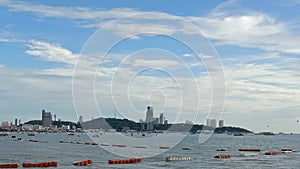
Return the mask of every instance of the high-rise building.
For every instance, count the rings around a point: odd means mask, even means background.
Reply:
[[[6,128],[11,126],[11,122],[7,121],[3,121],[1,126],[3,127],[1,128]]]
[[[168,120],[166,120],[165,119],[164,124],[168,124]]]
[[[83,116],[80,116],[78,121],[79,123],[83,123]]]
[[[164,124],[165,118],[163,113],[160,113],[159,122],[159,124]]]
[[[152,130],[154,129],[153,120],[153,108],[150,106],[147,107],[146,116],[146,121],[145,119],[146,125],[146,129],[151,131]]]
[[[42,126],[45,127],[50,127],[52,124],[52,116],[51,112],[47,112],[44,110],[42,110]]]
[[[217,126],[216,122],[217,124],[216,119],[211,119],[210,122],[211,125],[210,126],[214,128],[216,128],[216,124]]]
[[[153,108],[150,106],[147,107],[146,116],[146,121],[145,119],[146,123],[148,123],[153,121]]]
[[[15,122],[15,126],[18,126],[18,119],[16,117]]]
[[[206,119],[206,126],[211,126],[211,122],[210,119]]]
[[[219,126],[220,128],[224,127],[224,120],[219,120]]]

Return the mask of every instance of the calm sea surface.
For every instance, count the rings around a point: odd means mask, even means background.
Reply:
[[[113,154],[101,148],[101,146],[78,144],[74,144],[77,142],[82,143],[89,142],[93,142],[87,135],[83,134],[68,135],[66,134],[36,134],[32,137],[27,136],[27,134],[20,134],[10,133],[8,137],[0,137],[0,163],[17,163],[21,165],[24,162],[31,162],[35,163],[47,161],[58,161],[58,168],[66,169],[71,168],[79,168],[71,165],[75,162],[89,159],[93,160],[93,165],[84,168],[158,168],[166,169],[195,168],[247,168],[251,169],[256,168],[300,168],[300,152],[287,153],[270,156],[263,155],[267,151],[279,151],[283,148],[289,148],[300,151],[300,135],[285,135],[263,136],[259,135],[245,136],[217,135],[213,135],[209,140],[204,143],[198,143],[198,135],[189,135],[179,144],[174,148],[164,153],[153,157],[143,158],[143,163],[131,164],[110,165],[106,162],[110,159],[122,159],[122,157]],[[260,148],[261,152],[256,156],[251,157],[247,156],[243,153],[238,151],[239,148]],[[190,156],[195,159],[192,161],[166,162],[165,159],[168,156]],[[167,145],[167,143],[155,143],[156,147],[141,148],[137,151],[150,151],[161,146]],[[220,154],[229,154],[233,156],[229,159],[215,159],[214,156]],[[128,146],[126,147],[114,147],[125,151],[129,151],[134,147]],[[19,141],[10,137],[13,135],[24,139]],[[228,149],[224,152],[217,152],[216,150],[221,148]],[[191,147],[193,150],[182,150],[182,147]],[[28,141],[30,139],[37,140],[40,142],[34,143]],[[59,143],[60,139],[70,143]],[[105,134],[98,137],[105,137]]]

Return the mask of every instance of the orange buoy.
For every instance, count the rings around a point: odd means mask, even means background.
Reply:
[[[108,160],[108,164],[127,164],[134,163],[138,163],[142,162],[142,159],[140,158],[130,158],[132,159],[128,159],[114,160]]]
[[[0,168],[18,168],[19,167],[18,164],[0,164]]]
[[[270,151],[269,152],[265,152],[265,155],[273,155],[280,154],[280,152]]]
[[[133,146],[133,148],[148,148],[145,146]]]
[[[93,161],[91,160],[84,160],[86,161],[82,161],[73,163],[73,165],[78,166],[85,166],[92,165]]]
[[[163,149],[170,149],[170,147],[168,146],[161,146],[158,148]]]
[[[258,148],[240,148],[239,151],[253,151],[260,152],[260,149]]]
[[[94,162],[91,160],[86,160],[88,164],[92,164]]]
[[[57,162],[52,161],[50,162],[33,163],[24,163],[22,164],[23,168],[30,168],[37,167],[41,168],[48,167],[57,167]]]
[[[222,158],[220,159],[230,158],[232,156],[227,154],[225,155],[218,155],[213,157],[216,158]]]

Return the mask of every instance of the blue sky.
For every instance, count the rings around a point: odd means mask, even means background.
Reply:
[[[260,1],[244,1],[240,0],[224,1],[155,1],[143,2],[136,0],[124,1],[18,1],[0,0],[0,80],[0,121],[20,118],[24,121],[41,118],[40,109],[44,108],[52,112],[62,119],[78,120],[75,112],[87,118],[103,116],[112,118],[117,111],[119,117],[125,117],[136,121],[143,117],[147,105],[152,104],[157,117],[162,111],[171,122],[184,122],[188,120],[198,123],[204,123],[206,118],[224,119],[226,124],[245,127],[255,131],[269,130],[299,133],[300,91],[300,31],[300,0]],[[211,107],[215,86],[222,88],[224,82],[224,89],[215,97],[218,107]],[[213,82],[213,78],[221,68],[224,75],[224,81],[218,77],[219,81]],[[108,53],[105,45],[114,41],[119,41]],[[182,37],[191,43],[183,42],[173,37]],[[87,82],[85,77],[94,77],[93,81]],[[197,51],[188,45],[197,46]],[[226,106],[220,108],[224,100]],[[226,99],[222,98],[224,93]]]

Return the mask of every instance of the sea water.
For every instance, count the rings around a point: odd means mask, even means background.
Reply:
[[[93,165],[83,168],[154,168],[170,169],[191,168],[273,168],[300,168],[300,153],[296,151],[300,149],[300,135],[284,135],[262,136],[264,135],[235,136],[223,134],[214,134],[205,143],[198,143],[199,135],[187,135],[182,142],[173,148],[161,154],[151,157],[143,158],[142,163],[130,164],[109,165],[107,160],[114,159],[121,159],[125,158],[112,153],[113,149],[105,150],[99,145],[85,145],[86,142],[95,142],[87,134],[79,134],[69,135],[65,133],[57,134],[36,133],[33,137],[26,134],[11,133],[6,137],[0,137],[0,163],[16,163],[21,164],[25,162],[40,163],[38,162],[55,161],[59,162],[57,168],[66,169],[79,167],[71,165],[75,162],[81,161],[89,159],[93,160]],[[244,156],[245,152],[239,152],[238,148],[260,148],[261,150],[257,156]],[[268,156],[263,153],[267,151],[279,151],[283,148],[291,148],[297,152]],[[193,161],[176,161],[168,162],[164,160],[169,156],[186,156],[193,157]],[[139,149],[139,151],[144,151],[148,152],[157,151],[160,146],[164,146],[168,144],[168,139],[165,142],[155,143],[156,146],[151,146]],[[231,159],[216,159],[213,157],[220,154],[231,154]],[[125,147],[113,147],[116,149],[122,149],[122,151],[130,151],[134,148],[130,145]],[[22,141],[11,138],[12,134],[23,139]],[[106,133],[102,135],[97,135],[97,138],[106,137]],[[30,139],[40,141],[36,143],[27,141]],[[182,150],[183,147],[190,147],[192,150]],[[227,149],[223,152],[218,152],[217,149]],[[66,143],[60,143],[61,140],[66,141]],[[111,145],[108,141],[107,143],[111,148]]]

